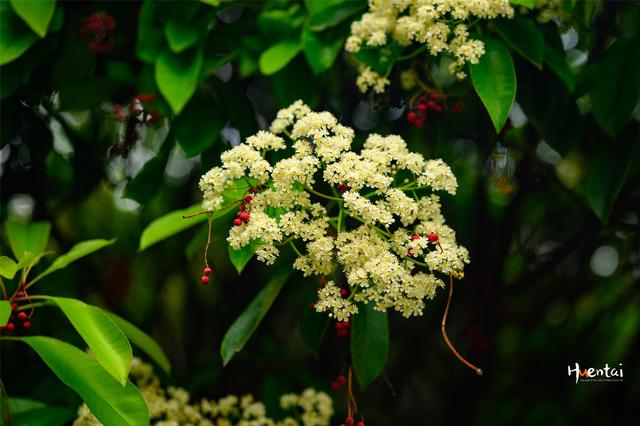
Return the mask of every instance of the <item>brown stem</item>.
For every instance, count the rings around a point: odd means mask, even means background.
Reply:
[[[210,246],[211,242],[212,221],[209,217],[208,224],[208,237],[207,242],[205,248],[204,259],[205,267],[209,269],[208,258],[208,250]]]
[[[476,372],[478,375],[482,375],[483,373],[481,369],[472,364],[459,354],[453,346],[450,341],[448,337],[445,329],[447,316],[452,298],[453,292],[453,278],[450,272],[450,287],[448,299],[446,307],[444,313],[442,321],[441,328],[442,334],[446,344],[453,354],[465,365]]]

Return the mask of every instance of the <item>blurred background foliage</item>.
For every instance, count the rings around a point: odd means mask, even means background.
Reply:
[[[202,225],[139,252],[140,232],[155,218],[198,202],[197,178],[216,163],[220,153],[268,124],[277,110],[300,98],[316,109],[326,109],[357,131],[402,134],[412,150],[444,159],[453,169],[461,185],[457,196],[444,199],[446,214],[461,243],[470,249],[472,261],[454,299],[448,331],[460,348],[486,372],[478,378],[453,359],[440,338],[440,321],[445,302],[443,293],[429,305],[423,317],[406,320],[392,314],[390,352],[385,374],[357,398],[369,425],[432,424],[532,425],[609,424],[640,400],[640,304],[640,169],[638,161],[639,11],[637,2],[565,2],[573,18],[554,41],[568,72],[561,78],[547,66],[539,69],[514,54],[518,84],[515,104],[506,127],[497,135],[481,102],[466,83],[446,83],[444,89],[459,93],[465,109],[438,114],[419,130],[405,120],[405,102],[410,96],[392,73],[392,86],[383,96],[363,95],[357,92],[355,58],[342,50],[351,22],[366,10],[366,1],[306,1],[224,2],[212,1],[58,2],[32,20],[19,15],[9,2],[0,3],[2,45],[0,54],[2,218],[52,221],[52,249],[61,253],[82,239],[118,237],[116,244],[51,277],[46,291],[80,298],[120,314],[152,334],[172,359],[173,375],[162,379],[186,387],[197,397],[252,392],[277,413],[277,395],[311,386],[326,390],[346,360],[348,345],[330,329],[317,358],[311,355],[300,338],[299,319],[314,294],[315,284],[295,274],[246,348],[223,369],[218,349],[225,331],[265,282],[273,270],[251,261],[240,277],[228,260],[224,237],[229,223],[215,222],[212,255],[214,272],[210,286],[198,285],[207,225]],[[23,347],[2,344],[2,381],[9,394],[76,408],[80,402],[37,358]],[[581,367],[624,364],[624,382],[575,384],[566,369],[577,361]],[[51,335],[81,343],[55,311],[43,310],[33,321],[32,333]],[[336,394],[337,418],[343,417],[344,395]]]

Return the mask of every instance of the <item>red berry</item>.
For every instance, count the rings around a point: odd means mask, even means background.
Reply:
[[[342,385],[346,384],[347,381],[344,375],[340,374],[336,379],[335,383]]]
[[[435,109],[436,105],[437,106],[436,102],[435,102],[432,100],[430,100],[429,102],[428,100],[427,107],[431,109]]]
[[[202,276],[200,279],[201,283],[203,284],[207,284],[209,282],[209,278],[206,276]]]
[[[422,103],[418,105],[418,110],[421,112],[423,112],[427,110],[427,105],[423,103]]]
[[[413,257],[415,254],[414,250],[413,248],[409,248],[407,252],[407,253],[409,257]]]
[[[348,190],[348,187],[344,184],[341,182],[336,185],[336,189],[341,192],[344,192]]]
[[[365,426],[365,423],[361,421],[357,423],[356,422],[356,426]]]
[[[412,236],[412,240],[414,240],[414,241],[419,239],[421,238],[419,234],[415,234]]]
[[[424,119],[420,118],[415,121],[414,124],[416,128],[420,128],[422,127],[424,123]]]
[[[417,116],[415,112],[409,112],[407,115],[407,120],[411,122],[415,122],[417,118]]]
[[[239,206],[239,210],[240,212],[244,212],[246,210],[246,206],[244,204]]]
[[[431,93],[430,96],[430,98],[434,100],[437,100],[441,97],[436,93]]]
[[[31,327],[31,323],[28,321],[26,321],[22,324],[24,328],[29,328]]]
[[[440,112],[442,111],[442,107],[440,105],[436,105],[434,109],[435,109],[436,112]]]
[[[244,222],[248,222],[250,217],[248,213],[244,212],[239,212],[238,214],[238,218]]]
[[[438,240],[438,234],[436,233],[431,233],[427,235],[427,236],[430,242],[437,242]]]
[[[21,320],[23,320],[27,319],[27,314],[25,312],[21,312],[18,314],[18,318]]]
[[[9,330],[13,330],[15,327],[16,326],[12,323],[7,323],[5,327]]]
[[[235,226],[239,226],[242,225],[242,220],[241,220],[237,218],[235,219],[234,219],[233,223]]]
[[[206,275],[208,275],[212,273],[212,269],[209,267],[205,267],[203,270],[203,274]]]
[[[12,303],[11,306],[12,310],[17,310],[18,306],[18,304],[14,303]]]
[[[348,291],[346,289],[342,289],[341,288],[340,293],[342,297],[346,297],[348,295]]]
[[[345,424],[351,425],[354,424],[354,419],[350,416],[345,419]]]
[[[463,108],[463,104],[459,102],[455,104],[454,104],[453,108],[455,112],[461,112]]]
[[[336,391],[340,390],[341,386],[339,383],[335,382],[334,381],[331,385],[332,390],[338,392]]]
[[[252,198],[252,196],[250,195],[248,195],[244,197],[244,201],[248,202],[247,203],[251,202]]]

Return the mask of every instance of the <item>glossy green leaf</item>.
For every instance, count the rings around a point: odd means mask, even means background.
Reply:
[[[517,17],[512,19],[504,19],[496,22],[496,28],[505,43],[518,53],[541,70],[543,64],[545,49],[545,43],[543,34],[531,19],[521,17]]]
[[[12,311],[11,304],[8,300],[0,300],[0,326],[2,326],[6,325],[10,317]]]
[[[640,44],[640,36],[621,36],[607,51],[600,61],[588,67],[583,72],[588,78],[588,93],[591,99],[592,111],[596,120],[605,130],[608,134],[615,138],[630,120],[632,114],[640,98],[640,56],[637,51]]]
[[[69,298],[45,296],[39,298],[55,302],[90,348],[98,361],[108,373],[124,386],[126,384],[132,358],[132,352],[131,347],[125,335],[109,316],[102,310],[94,306],[86,304],[80,300]]]
[[[188,208],[171,212],[155,220],[145,228],[140,238],[139,250],[141,251],[156,243],[192,227],[197,224],[207,220],[207,215],[199,215],[187,219],[182,217],[202,210],[202,206],[199,203]]]
[[[262,53],[259,59],[259,67],[261,72],[266,75],[271,75],[284,68],[301,50],[300,40],[284,40],[272,46]]]
[[[255,253],[260,246],[260,242],[254,240],[254,241],[238,250],[233,249],[229,244],[228,247],[228,252],[229,258],[231,262],[234,265],[239,275],[247,264],[255,254]]]
[[[33,336],[12,339],[26,343],[33,348],[48,366],[60,379],[64,383],[78,393],[94,415],[100,422],[106,425],[114,425],[145,426],[149,425],[149,416],[147,406],[138,389],[130,381],[123,386],[104,370],[100,364],[90,356],[79,349],[67,343],[46,336]]]
[[[351,354],[354,371],[359,383],[364,390],[382,371],[387,359],[389,343],[389,337],[387,313],[374,310],[373,303],[358,307],[360,312],[352,317],[351,326]]]
[[[146,0],[140,10],[138,21],[138,35],[136,39],[136,46],[135,48],[137,57],[142,61],[146,63],[154,63],[163,46],[164,42],[163,32],[155,22],[155,15],[157,14],[158,2],[151,0]]]
[[[283,269],[276,272],[258,294],[231,326],[226,333],[221,345],[221,355],[223,360],[223,364],[227,365],[234,355],[241,350],[257,328],[268,311],[291,273],[291,269]]]
[[[200,0],[200,2],[201,2],[208,5],[212,6],[216,6],[220,5],[221,1],[222,0]]]
[[[8,399],[8,406],[11,416],[11,424],[29,426],[58,426],[66,424],[77,417],[77,408],[54,406],[48,405],[42,402],[24,398],[18,398],[12,397]]]
[[[168,102],[175,114],[179,114],[195,92],[198,84],[203,64],[203,50],[199,47],[195,47],[179,54],[173,53],[169,49],[165,49],[158,57],[155,63],[155,79],[159,89],[162,94]]]
[[[322,11],[330,7],[333,7],[343,2],[343,0],[304,0],[304,4],[310,16]]]
[[[44,39],[55,10],[55,0],[10,0],[11,5],[18,16],[20,16],[24,21],[36,34]]]
[[[14,13],[8,4],[0,4],[0,65],[4,65],[9,63],[20,57],[38,38]]]
[[[183,112],[175,119],[173,131],[178,143],[187,157],[192,157],[201,153],[213,145],[218,138],[224,124],[221,110],[216,100],[212,98],[199,96],[194,96],[187,105]]]
[[[521,5],[526,7],[530,9],[533,9],[534,5],[534,0],[509,0],[509,4],[510,3],[514,5]]]
[[[506,122],[515,98],[516,90],[516,77],[513,63],[510,53],[502,43],[494,39],[484,38],[485,54],[480,58],[479,63],[470,65],[471,77],[474,88],[488,112],[496,132],[500,132]]]
[[[34,257],[39,255],[44,252],[48,244],[51,225],[47,222],[35,222],[28,224],[13,220],[8,220],[5,224],[5,230],[9,240],[10,245],[16,259],[21,259],[25,252],[30,252]]]
[[[199,35],[198,29],[192,25],[174,20],[170,20],[165,24],[164,31],[169,47],[174,53],[179,53],[193,45],[198,41]]]
[[[640,135],[636,125],[626,130],[615,143],[607,143],[603,141],[595,150],[587,178],[586,187],[586,197],[587,201],[600,220],[606,224],[610,218],[616,200],[625,182],[632,164],[638,155]]]
[[[0,256],[0,275],[11,280],[14,276],[18,269],[18,264],[12,259],[6,256]]]
[[[107,240],[101,239],[96,239],[94,240],[89,240],[81,242],[75,245],[66,253],[55,259],[51,265],[34,280],[34,281],[38,280],[51,273],[64,268],[77,260],[114,243],[116,239]]]
[[[329,31],[321,33],[311,31],[306,27],[302,33],[302,43],[304,55],[314,74],[318,74],[330,68],[337,58],[341,51],[346,35],[330,34]]]
[[[347,1],[327,7],[313,14],[310,18],[308,26],[313,31],[323,31],[326,29],[337,25],[353,15],[365,9],[367,5],[365,1]]]
[[[378,48],[363,48],[355,54],[356,58],[365,64],[372,68],[372,70],[382,75],[386,74],[394,65],[402,50],[402,46],[392,43]]]
[[[171,368],[170,362],[166,355],[156,341],[143,331],[131,323],[120,317],[112,313],[107,313],[109,316],[124,333],[131,342],[139,348],[146,354],[168,375],[170,374]]]
[[[317,358],[321,346],[328,328],[330,321],[327,315],[316,312],[312,309],[304,306],[300,316],[299,329],[302,340],[306,348]]]

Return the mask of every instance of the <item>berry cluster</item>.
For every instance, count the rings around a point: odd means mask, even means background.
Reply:
[[[30,328],[32,324],[29,320],[31,316],[26,313],[22,311],[18,313],[19,305],[16,303],[12,303],[11,306],[12,312],[8,323],[0,328],[0,331],[12,331],[16,329],[16,324],[21,325],[25,329]]]
[[[204,285],[208,284],[209,282],[209,278],[208,276],[212,273],[212,269],[208,266],[206,266],[203,270],[203,274],[200,279],[200,282]]]
[[[443,111],[443,109],[447,110],[451,110],[455,112],[460,112],[463,108],[463,104],[459,102],[454,103],[451,107],[438,93],[432,92],[422,96],[418,100],[417,105],[410,107],[410,110],[407,115],[407,120],[413,124],[417,128],[421,128],[425,123],[428,111],[433,111],[439,113]]]
[[[350,416],[346,417],[344,423],[339,426],[354,426],[352,425],[359,426],[365,426],[365,423],[362,421],[355,423],[353,417]]]
[[[337,336],[340,337],[348,336],[350,333],[350,327],[351,325],[349,321],[337,321],[334,326],[335,326]]]
[[[430,233],[426,235],[415,234],[412,236],[412,240],[417,240],[421,238],[427,238],[430,243],[436,244],[438,241],[438,234],[436,233]],[[409,257],[413,257],[415,254],[415,252],[413,248],[409,248],[407,254]]]
[[[89,46],[88,47],[91,52],[96,53],[110,51],[115,47],[115,41],[113,35],[116,25],[114,17],[106,12],[94,12],[85,19],[81,28],[80,33],[81,37],[90,40]]]
[[[335,381],[331,383],[331,387],[333,391],[339,391],[347,382],[346,378],[343,374],[339,374],[341,375],[338,375]]]
[[[240,226],[244,223],[248,223],[250,219],[250,204],[252,200],[252,196],[247,194],[242,200],[242,204],[238,208],[239,211],[237,212],[236,217],[232,223],[236,226]]]

